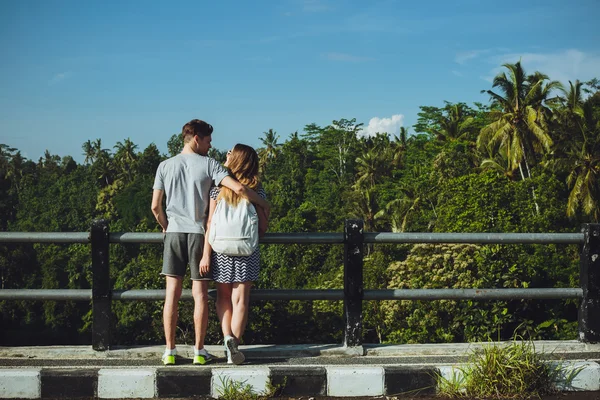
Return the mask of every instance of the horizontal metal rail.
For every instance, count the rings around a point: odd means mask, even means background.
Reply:
[[[364,290],[363,300],[464,300],[468,299],[473,300],[505,300],[528,299],[564,299],[568,298],[579,299],[583,297],[583,290],[580,288],[536,288],[510,289],[505,289],[394,289],[372,290]]]
[[[344,238],[343,233],[268,233],[259,241],[263,244],[343,244]],[[163,233],[109,233],[109,243],[163,243]]]
[[[344,244],[344,233],[268,233],[259,241],[264,244]]]
[[[584,239],[584,233],[417,233],[370,233],[366,232],[364,235],[364,243],[467,243],[490,244],[576,244],[583,243]]]
[[[528,299],[579,299],[583,297],[583,290],[579,288],[531,288],[527,289],[404,289],[364,290],[363,300],[505,300]],[[0,294],[0,300],[57,300],[92,301],[92,289],[1,289]],[[344,300],[344,294],[342,289],[307,289],[303,290],[281,289],[273,289],[269,290],[257,289],[251,291],[250,296],[252,300]],[[163,301],[165,297],[165,290],[157,289],[147,290],[113,290],[111,298],[115,300],[128,301]],[[191,289],[184,289],[182,295],[181,300],[193,301]],[[216,290],[212,289],[209,292],[209,298],[216,300]]]
[[[0,300],[42,300],[47,301],[49,300],[92,301],[92,289],[0,289]],[[344,294],[342,289],[311,289],[301,290],[283,289],[267,290],[258,289],[250,291],[252,300],[343,300]],[[148,290],[113,290],[111,296],[112,300],[133,301],[164,301],[165,297],[165,290],[161,289],[150,289]],[[193,300],[191,289],[184,289],[182,293],[181,299],[190,301]],[[216,300],[216,289],[210,289],[208,294],[211,299]]]
[[[307,289],[303,290],[283,289],[263,290],[261,289],[251,290],[250,297],[253,300],[343,300],[344,296],[342,289]],[[164,301],[165,295],[165,290],[114,290],[112,297],[115,300],[129,301],[130,300],[137,300]],[[190,301],[193,300],[191,290],[185,289],[183,291],[181,299]],[[211,289],[208,294],[211,299],[216,300],[216,290]]]
[[[421,233],[417,232],[411,233],[373,233],[367,232],[363,235],[365,243],[466,243],[491,244],[578,244],[583,243],[584,233]],[[83,232],[64,233],[60,232],[0,232],[0,243],[90,243],[89,233]],[[344,233],[267,233],[260,241],[264,244],[344,244]],[[109,243],[163,243],[163,234],[158,232],[146,233],[139,233],[109,233]]]
[[[35,300],[54,301],[58,300],[77,301],[92,301],[92,289],[0,289],[0,300]]]
[[[0,232],[0,243],[90,243],[90,232]]]

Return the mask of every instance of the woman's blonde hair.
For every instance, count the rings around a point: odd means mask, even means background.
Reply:
[[[237,143],[229,153],[228,163],[227,167],[231,176],[237,180],[242,184],[256,191],[259,185],[259,162],[257,153],[252,147]],[[216,201],[223,199],[232,205],[236,205],[240,202],[240,197],[230,189],[226,187],[222,187]]]

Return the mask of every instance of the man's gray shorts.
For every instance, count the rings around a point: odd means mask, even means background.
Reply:
[[[203,255],[204,239],[204,235],[195,233],[183,233],[167,232],[164,237],[164,246],[162,275],[184,277],[189,263],[191,274],[191,280],[212,280],[212,268],[206,276],[201,276],[199,270],[199,263]]]

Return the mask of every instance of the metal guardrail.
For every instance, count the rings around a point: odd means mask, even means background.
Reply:
[[[487,244],[581,244],[584,240],[584,233],[388,233],[373,233],[365,232],[364,237],[364,243],[386,243],[390,244],[417,243],[464,243]],[[90,243],[90,234],[83,232],[68,233],[52,232],[0,232],[0,243]],[[261,240],[261,244],[344,244],[344,233],[267,233]],[[162,243],[163,233],[109,233],[109,242],[122,244],[129,243]]]
[[[487,244],[576,244],[583,243],[584,239],[584,233],[364,233],[365,243],[464,243]]]
[[[531,289],[379,289],[363,291],[363,300],[493,300],[536,299],[579,299],[583,297],[583,290],[579,288],[535,288]],[[32,300],[55,301],[65,300],[76,301],[92,301],[92,289],[2,289],[0,293],[0,300]],[[340,289],[310,289],[298,290],[264,289],[253,289],[251,295],[252,300],[344,300],[344,291]],[[129,301],[150,301],[163,300],[165,296],[165,290],[147,289],[145,290],[113,290],[110,296],[112,300]],[[180,300],[193,300],[191,289],[184,289]],[[216,300],[216,290],[210,288],[208,295],[210,299]]]
[[[0,243],[66,243],[70,244],[77,243],[81,243],[90,244],[90,232],[80,232],[69,233],[57,232],[0,232]]]
[[[579,340],[586,342],[600,342],[600,224],[584,224],[581,233],[381,233],[363,232],[363,220],[346,220],[344,233],[268,233],[260,242],[264,244],[344,244],[344,289],[310,290],[298,290],[278,289],[265,290],[253,289],[250,297],[254,300],[343,300],[346,325],[344,344],[348,346],[361,346],[362,316],[362,300],[502,300],[525,299],[581,299],[579,313]],[[399,289],[363,290],[363,246],[368,243],[466,243],[491,244],[582,244],[580,267],[580,288],[477,289]],[[53,300],[92,301],[93,313],[93,348],[97,350],[109,349],[111,301],[159,301],[165,298],[165,290],[112,290],[109,285],[109,244],[146,243],[162,244],[163,233],[109,233],[107,221],[93,221],[91,233],[81,232],[68,233],[48,232],[0,232],[0,243],[92,243],[92,289],[0,289],[0,300]],[[181,300],[192,300],[191,290],[183,290]],[[209,290],[209,298],[216,299],[216,290]]]

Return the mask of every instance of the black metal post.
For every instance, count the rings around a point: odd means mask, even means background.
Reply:
[[[345,330],[344,345],[350,347],[362,346],[362,310],[363,288],[363,256],[364,234],[363,230],[364,224],[362,220],[345,220],[344,249],[344,296]]]
[[[584,235],[584,244],[581,252],[580,269],[580,283],[583,290],[583,296],[579,310],[579,340],[583,342],[589,342],[593,343],[600,342],[600,224],[584,224],[582,228]]]
[[[92,311],[93,315],[92,334],[92,346],[94,350],[101,351],[108,350],[110,346],[111,324],[111,295],[109,273],[109,229],[107,220],[95,220],[92,224],[90,237],[92,253]]]

